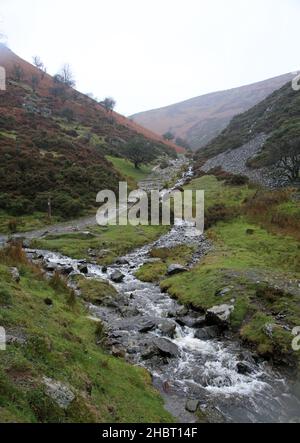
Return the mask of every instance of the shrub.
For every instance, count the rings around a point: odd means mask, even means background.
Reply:
[[[17,232],[18,228],[18,220],[16,219],[12,219],[8,221],[8,229],[11,234],[13,234]]]
[[[246,176],[242,175],[233,175],[227,178],[226,178],[225,182],[227,185],[238,186],[242,186],[248,184],[249,180],[250,179]]]
[[[205,227],[208,228],[212,227],[214,225],[220,221],[226,221],[231,219],[238,215],[237,208],[227,207],[223,204],[217,204],[207,209],[205,213]]]
[[[52,276],[49,282],[50,285],[55,291],[69,294],[70,290],[68,286],[67,285],[66,280],[56,271],[55,271]]]
[[[10,305],[12,301],[11,296],[11,295],[8,289],[0,284],[0,304],[1,306],[5,306]]]

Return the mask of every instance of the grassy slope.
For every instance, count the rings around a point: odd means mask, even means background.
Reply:
[[[292,337],[291,333],[275,327],[273,340],[269,339],[263,332],[263,328],[266,323],[276,323],[274,313],[285,313],[286,317],[285,322],[292,327],[300,324],[300,314],[299,297],[288,293],[288,283],[292,281],[295,288],[300,278],[299,253],[300,243],[293,237],[282,233],[280,226],[273,226],[272,232],[263,227],[264,223],[263,213],[257,217],[251,216],[251,221],[243,210],[245,198],[252,196],[255,191],[247,186],[239,187],[230,187],[210,176],[205,176],[192,182],[189,188],[206,189],[206,209],[224,201],[232,209],[239,209],[240,215],[216,224],[207,231],[208,237],[213,241],[214,247],[201,263],[190,272],[169,278],[161,282],[161,286],[183,303],[192,303],[196,308],[205,309],[228,302],[235,297],[235,309],[232,315],[232,325],[244,339],[254,345],[261,354],[272,353],[275,349],[279,352],[283,351],[290,352]],[[280,204],[276,210],[284,211],[285,206],[292,213],[299,213],[299,204],[290,202],[284,204]],[[269,294],[269,288],[278,285],[285,285],[285,290]],[[229,287],[230,291],[226,296],[219,298],[215,293],[225,287]],[[272,211],[267,206],[264,211]]]
[[[1,351],[0,368],[0,422],[170,422],[173,418],[164,410],[162,400],[152,387],[150,377],[143,369],[126,364],[124,360],[115,358],[107,354],[103,347],[96,345],[96,324],[87,318],[88,313],[81,300],[77,299],[75,305],[68,302],[69,295],[63,285],[55,289],[34,269],[30,265],[12,260],[8,262],[7,257],[0,260],[0,323],[8,331],[25,335],[27,340],[25,345],[12,344],[8,346],[6,351]],[[76,398],[66,411],[59,408],[45,393],[42,381],[43,375],[68,384],[76,394]],[[19,284],[12,281],[7,265],[17,265],[21,273],[21,280]],[[44,298],[50,298],[53,302],[53,307],[46,306]]]
[[[204,159],[212,157],[224,151],[237,148],[249,141],[257,135],[261,133],[272,134],[261,155],[251,162],[253,167],[258,167],[268,163],[272,157],[272,151],[273,145],[283,138],[290,138],[293,136],[299,136],[300,130],[300,94],[292,89],[290,82],[244,113],[234,117],[226,129],[206,146],[197,152],[197,157],[200,163]]]
[[[151,172],[151,167],[146,165],[143,165],[138,169],[134,167],[133,163],[123,158],[121,158],[110,156],[105,157],[111,162],[116,170],[124,177],[130,180],[135,180],[133,181],[137,182],[146,178]]]

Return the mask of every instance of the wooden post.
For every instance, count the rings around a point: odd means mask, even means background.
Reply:
[[[51,222],[52,214],[51,201],[51,197],[49,197],[48,200],[48,218]]]

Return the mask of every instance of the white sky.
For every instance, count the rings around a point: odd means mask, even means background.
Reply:
[[[33,55],[40,55],[51,74],[56,73],[65,61],[71,64],[77,83],[77,89],[85,93],[92,92],[98,97],[113,96],[117,101],[117,111],[127,115],[137,112],[163,106],[214,91],[243,85],[299,69],[299,46],[300,0],[83,0],[0,0],[1,28],[8,38],[8,46],[20,56],[31,62]]]

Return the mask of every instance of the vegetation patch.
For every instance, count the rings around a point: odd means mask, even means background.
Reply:
[[[194,251],[194,247],[184,245],[171,248],[161,248],[151,249],[150,256],[155,259],[158,259],[159,261],[151,263],[147,263],[140,268],[138,270],[135,275],[139,280],[147,282],[158,282],[166,275],[167,271],[169,265],[174,264],[179,264],[184,265],[188,264],[192,257]]]
[[[23,344],[17,342],[8,346],[6,351],[1,353],[0,368],[0,422],[41,422],[45,423],[60,422],[119,422],[123,423],[148,422],[169,422],[174,420],[164,409],[162,400],[152,386],[150,375],[143,369],[129,365],[121,359],[110,356],[101,346],[96,344],[99,331],[97,325],[88,318],[88,313],[82,301],[77,298],[75,310],[68,305],[64,291],[53,287],[41,274],[38,278],[34,266],[18,257],[15,250],[0,257],[0,277],[2,290],[6,290],[11,295],[11,305],[0,311],[0,324],[13,335],[26,337]],[[75,395],[75,399],[68,408],[63,410],[47,395],[43,381],[44,376],[60,382],[69,387]],[[20,284],[14,283],[7,268],[12,265],[18,267],[21,274]],[[43,301],[47,298],[53,301],[51,307]]]
[[[118,226],[98,227],[94,227],[89,230],[93,235],[91,238],[83,233],[75,233],[59,235],[52,235],[32,242],[31,246],[37,248],[59,252],[70,257],[80,259],[91,259],[91,255],[99,264],[110,264],[118,257],[123,255],[136,248],[152,242],[164,233],[166,233],[168,228],[165,226]]]

